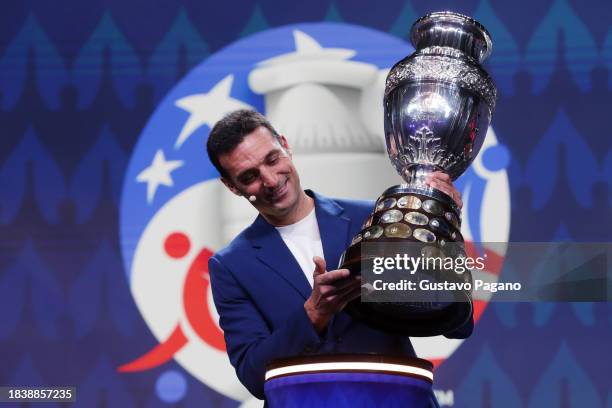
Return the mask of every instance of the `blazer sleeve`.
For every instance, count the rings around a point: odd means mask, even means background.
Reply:
[[[240,285],[231,272],[222,262],[220,258],[213,256],[209,262],[209,271],[214,302],[220,318],[220,325],[224,332],[227,353],[241,383],[257,398],[264,399],[264,385],[265,367],[273,359],[313,353],[321,346],[321,339],[311,323],[303,307],[290,312],[289,316],[283,325],[271,330],[256,306],[248,294]]]

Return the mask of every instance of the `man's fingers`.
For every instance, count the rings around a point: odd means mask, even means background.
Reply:
[[[449,185],[440,181],[433,179],[431,179],[427,184],[432,187],[437,189],[443,192],[452,197],[453,195],[452,190]]]
[[[322,296],[328,300],[336,298],[340,301],[343,301],[350,297],[350,295],[353,291],[360,290],[360,282],[355,280],[354,280],[349,283],[351,284],[346,285],[341,288],[333,288],[327,291]]]
[[[320,303],[322,309],[331,314],[339,312],[345,307],[347,303],[356,298],[360,297],[361,291],[360,280],[352,280],[353,285],[349,285],[339,290],[335,288],[322,293],[321,304]]]
[[[428,185],[439,190],[443,192],[452,198],[460,209],[464,205],[461,199],[461,195],[451,183],[444,181],[439,180],[441,179],[430,178],[427,182]]]
[[[439,171],[437,171],[432,173],[431,173],[430,177],[432,178],[436,178],[446,182],[451,183],[452,181],[450,177],[447,173]]]
[[[463,203],[460,195],[456,197],[454,197],[454,198],[457,205],[459,209],[462,209],[463,205]]]
[[[324,274],[326,270],[326,263],[324,259],[320,257],[316,256],[312,258],[315,265],[315,269],[313,273],[313,276]]]
[[[326,291],[324,296],[326,296],[338,294],[342,294],[345,290],[361,286],[361,280],[354,277],[350,277],[335,282],[333,285],[333,288],[328,291]]]
[[[346,269],[338,269],[340,270],[329,271],[323,274],[317,276],[315,273],[315,276],[319,285],[327,285],[337,281],[338,280],[348,277],[351,273]]]

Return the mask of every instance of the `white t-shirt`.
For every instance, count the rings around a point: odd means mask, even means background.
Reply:
[[[314,256],[324,257],[321,238],[316,217],[315,208],[303,219],[293,224],[276,228],[287,246],[300,266],[312,288],[313,285],[313,274],[315,267],[313,260]]]

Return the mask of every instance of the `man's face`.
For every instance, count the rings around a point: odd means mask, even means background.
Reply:
[[[219,162],[226,172],[228,176],[221,178],[225,185],[236,194],[248,198],[252,195],[257,198],[252,204],[260,213],[276,218],[281,218],[296,208],[301,192],[301,188],[297,172],[292,162],[290,149],[285,138],[281,135],[279,142],[266,127],[261,126],[247,135],[239,145],[230,152],[219,156]]]

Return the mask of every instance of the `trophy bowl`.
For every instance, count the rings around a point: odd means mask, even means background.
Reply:
[[[490,35],[484,27],[472,18],[453,12],[436,12],[422,17],[413,24],[410,37],[416,51],[394,65],[387,76],[384,98],[384,121],[387,152],[393,165],[406,183],[388,188],[379,198],[372,213],[341,258],[339,266],[364,277],[371,276],[372,260],[378,255],[393,255],[384,246],[389,243],[404,243],[410,257],[434,253],[438,257],[466,257],[461,231],[461,212],[453,198],[441,191],[426,185],[425,178],[434,171],[445,172],[454,180],[464,173],[480,151],[495,107],[496,88],[491,78],[479,64],[491,54],[492,45]],[[437,300],[405,297],[382,301],[368,299],[372,291],[363,290],[361,300],[350,302],[346,309],[354,318],[386,331],[415,336],[430,336],[450,333],[468,322],[473,312],[471,290],[459,290]],[[471,275],[447,270],[419,270],[416,276],[437,281],[471,282]]]

